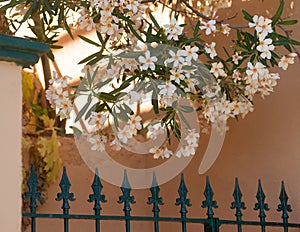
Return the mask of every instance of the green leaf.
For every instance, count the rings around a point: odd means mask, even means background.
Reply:
[[[252,22],[253,20],[253,16],[252,16],[247,12],[244,10],[242,10],[242,12],[244,16],[244,18],[248,21]]]
[[[280,4],[275,14],[272,19],[272,25],[275,25],[280,18],[283,11],[284,5],[284,0],[280,0]]]
[[[95,85],[93,86],[97,89],[99,89],[108,84],[112,79],[113,78],[110,78],[104,81],[99,82]]]
[[[180,118],[184,123],[187,127],[188,129],[192,129],[191,128],[187,120],[184,116],[182,112],[180,111],[178,111],[179,116]]]
[[[300,42],[295,40],[289,39],[289,43],[293,45],[300,46]]]
[[[199,20],[196,24],[195,29],[193,33],[193,36],[196,37],[198,36],[198,34],[200,27],[199,28],[200,24],[200,22]]]
[[[159,114],[158,99],[157,99],[158,97],[156,91],[153,91],[152,94],[152,101],[151,99],[152,104],[155,114]]]
[[[103,43],[104,45],[104,41],[102,36],[100,32],[99,33],[97,29],[96,33],[98,38],[102,45]]]
[[[98,102],[96,103],[90,107],[90,109],[86,112],[85,116],[85,120],[86,120],[90,117],[92,112],[95,112],[96,108],[96,106],[100,103]]]
[[[93,45],[97,47],[101,47],[101,45],[93,41],[88,38],[81,35],[78,35],[78,37],[88,43]]]
[[[100,92],[100,94],[98,96],[99,99],[105,102],[110,102],[114,103],[117,99],[118,98],[110,93]]]
[[[73,130],[73,134],[77,136],[77,137],[81,135],[82,133],[82,131],[76,127],[72,126],[68,127]]]
[[[159,28],[160,30],[160,26],[153,15],[150,13],[149,14],[150,18],[158,30]]]
[[[18,5],[20,5],[24,2],[26,1],[24,0],[21,0],[17,1],[11,1],[7,4],[1,7],[0,10],[1,11],[5,11],[10,8],[12,8]],[[5,1],[0,1],[3,2]]]
[[[53,12],[52,11],[52,7],[49,2],[48,0],[43,0],[43,2],[47,12],[51,15]]]
[[[180,107],[183,112],[190,113],[194,111],[194,108],[190,106],[186,105],[180,105]]]
[[[97,52],[91,55],[90,55],[79,62],[78,64],[82,64],[87,62],[95,58],[96,56],[97,58],[100,54],[100,53],[98,50]]]
[[[78,113],[75,119],[75,123],[76,122],[82,118],[82,117],[88,109],[88,108],[90,105],[92,101],[92,95],[89,95],[87,101],[87,102]]]
[[[241,33],[238,29],[237,31],[237,35],[239,43],[242,39],[241,34]]]
[[[125,112],[128,114],[133,115],[134,113],[132,109],[126,104],[123,104]]]
[[[60,45],[52,45],[54,44],[50,45],[50,48],[55,49],[60,49],[64,47]]]
[[[127,24],[130,29],[130,30],[136,37],[137,38],[141,41],[144,42],[144,41],[141,37],[133,27],[132,24],[129,23]]]
[[[284,44],[284,46],[288,51],[292,53],[292,49],[290,45],[288,44]]]
[[[121,54],[117,55],[117,57],[124,58],[136,58],[140,56],[145,54],[145,52],[122,52],[124,53],[119,53]]]
[[[28,11],[27,11],[23,17],[23,18],[21,22],[24,23],[33,13],[33,8],[34,10],[33,6],[31,6]]]
[[[293,25],[298,23],[298,20],[285,20],[287,21],[282,21],[278,22],[278,24],[283,25]]]
[[[133,76],[123,82],[120,86],[120,87],[112,91],[111,93],[114,94],[121,91],[129,86],[131,82],[137,78],[137,76]]]
[[[279,41],[274,41],[273,44],[275,46],[281,46],[289,43],[288,42],[287,40],[277,40]]]

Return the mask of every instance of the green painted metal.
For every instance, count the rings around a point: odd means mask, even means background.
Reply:
[[[181,174],[181,181],[178,190],[179,196],[180,197],[176,199],[176,201],[175,205],[180,205],[181,207],[180,211],[182,220],[182,231],[185,232],[187,231],[186,221],[185,221],[187,217],[186,217],[188,210],[187,212],[187,207],[188,207],[192,206],[191,202],[189,198],[187,198],[187,195],[188,191],[184,181],[184,176],[185,175]]]
[[[243,226],[252,226],[260,228],[260,231],[266,231],[266,228],[270,228],[274,227],[283,228],[283,232],[288,232],[288,228],[296,228],[300,229],[300,223],[290,223],[288,220],[289,216],[288,213],[292,211],[291,207],[288,203],[288,196],[285,189],[284,183],[281,184],[281,191],[279,197],[280,202],[277,211],[281,212],[282,222],[266,221],[266,213],[269,209],[268,205],[265,201],[265,196],[260,179],[258,183],[258,188],[256,196],[257,200],[254,209],[258,211],[259,221],[251,221],[243,220],[243,215],[242,210],[246,209],[245,204],[242,200],[242,194],[237,178],[235,184],[233,195],[234,200],[231,204],[231,209],[235,210],[236,220],[228,220],[215,217],[213,209],[218,208],[217,203],[213,198],[214,194],[208,176],[206,179],[206,184],[204,193],[205,199],[202,203],[202,207],[207,209],[207,217],[199,218],[195,218],[187,217],[187,207],[191,206],[190,200],[187,196],[188,190],[185,183],[183,173],[181,179],[178,190],[179,197],[176,200],[175,205],[180,207],[180,217],[159,217],[160,207],[158,206],[163,205],[163,199],[159,194],[160,190],[154,173],[153,180],[150,190],[151,194],[147,203],[153,205],[152,211],[154,216],[131,216],[131,205],[135,203],[134,196],[131,195],[131,187],[125,170],[124,175],[123,183],[121,188],[122,194],[119,198],[118,204],[124,204],[124,215],[103,215],[100,212],[102,209],[101,203],[106,203],[106,197],[102,193],[103,188],[98,174],[98,170],[96,170],[93,182],[91,186],[93,193],[89,195],[88,202],[94,203],[94,214],[70,214],[70,201],[75,201],[74,194],[70,192],[71,184],[67,175],[66,167],[64,167],[60,184],[61,192],[57,194],[56,201],[63,201],[62,207],[63,213],[59,214],[41,214],[36,212],[37,202],[41,200],[41,195],[38,191],[38,183],[36,175],[32,166],[30,175],[27,183],[28,189],[24,196],[25,199],[30,200],[30,213],[22,213],[23,217],[31,217],[31,231],[36,232],[36,225],[38,218],[56,218],[64,220],[64,231],[69,232],[69,220],[95,220],[95,231],[100,232],[101,221],[109,220],[110,221],[124,221],[126,232],[131,232],[130,224],[134,221],[154,222],[154,232],[159,232],[159,222],[177,223],[181,224],[181,232],[188,232],[187,224],[192,223],[203,224],[205,232],[217,232],[222,231],[222,225],[232,225],[236,226],[238,232],[242,232]]]
[[[245,204],[241,199],[242,199],[242,194],[239,185],[237,177],[235,181],[235,186],[233,194],[234,200],[235,201],[231,203],[231,209],[236,209],[236,214],[235,212],[236,219],[238,223],[238,232],[242,232],[242,223],[241,225],[242,217],[242,210],[244,210],[246,209]]]
[[[159,218],[159,211],[160,213],[159,205],[164,205],[162,197],[159,196],[160,189],[157,183],[156,176],[154,172],[153,176],[152,187],[151,186],[150,191],[152,195],[152,196],[148,198],[148,200],[147,204],[153,204],[153,208],[152,210],[154,218]],[[159,232],[159,224],[157,219],[155,222],[154,220],[154,231]]]
[[[282,211],[282,217],[284,225],[284,232],[288,232],[288,221],[289,215],[288,217],[288,212],[292,212],[291,205],[288,204],[288,198],[287,194],[285,190],[284,182],[282,180],[281,192],[279,198],[281,203],[278,206],[277,212],[278,210],[278,212]]]
[[[261,226],[261,231],[264,232],[266,231],[266,227],[265,222],[266,215],[265,211],[269,211],[269,208],[267,203],[265,203],[265,195],[262,188],[261,182],[259,179],[258,184],[258,189],[256,197],[258,202],[255,205],[254,210],[258,210],[259,211],[259,215]]]
[[[93,190],[93,194],[90,194],[89,197],[88,202],[94,202],[94,208],[95,216],[100,216],[101,206],[101,202],[103,203],[107,202],[105,198],[105,195],[101,194],[103,187],[98,174],[98,169],[96,168],[94,179],[94,180],[91,186]],[[96,232],[100,232],[100,221],[99,219],[95,219],[95,224]]]
[[[38,62],[39,58],[41,55],[46,53],[50,50],[50,46],[48,44],[32,41],[28,39],[21,38],[8,35],[0,34],[0,61],[14,62],[18,65],[24,66],[26,67],[34,64]]]
[[[119,197],[118,203],[120,204],[124,203],[124,207],[123,210],[125,214],[126,220],[125,218],[126,232],[130,232],[130,225],[131,217],[130,213],[131,209],[130,204],[134,204],[135,203],[134,196],[131,196],[131,187],[128,178],[126,170],[124,170],[124,177],[122,185],[121,190],[123,194],[120,196]]]
[[[59,185],[61,189],[61,192],[57,194],[56,202],[57,201],[63,201],[62,207],[61,207],[63,210],[63,214],[68,216],[70,207],[69,201],[75,201],[74,194],[75,193],[70,193],[70,190],[71,184],[67,175],[66,168],[65,166],[63,169],[63,174]],[[69,218],[65,217],[67,218],[64,218],[64,230],[65,232],[69,232]]]
[[[27,184],[29,190],[30,191],[25,193],[24,198],[25,200],[30,199],[30,208],[31,214],[36,214],[37,202],[42,200],[42,197],[40,192],[38,192],[38,182],[34,169],[34,165],[32,165],[31,170],[31,171]],[[31,231],[34,232],[36,231],[36,217],[31,217]]]

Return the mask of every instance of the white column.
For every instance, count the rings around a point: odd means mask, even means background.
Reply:
[[[18,232],[21,228],[21,192],[22,174],[21,151],[21,144],[22,130],[21,125],[22,109],[22,80],[21,67],[12,62],[6,62],[0,61],[0,79],[1,83],[0,98],[0,110],[1,114],[0,119],[0,186],[0,230],[4,232]]]

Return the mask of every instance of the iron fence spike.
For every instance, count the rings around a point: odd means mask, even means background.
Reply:
[[[213,200],[214,193],[210,184],[210,181],[208,175],[206,178],[206,184],[204,194],[206,199],[203,201],[201,207],[203,208],[207,208],[207,214],[208,218],[212,218],[214,214],[213,209],[214,208],[218,208],[217,203],[215,200]]]
[[[157,173],[153,172],[152,184],[151,187],[155,187],[158,186],[156,175],[156,174]]]
[[[70,204],[69,206],[69,201],[73,201],[77,200],[74,197],[74,193],[70,193],[70,190],[71,184],[68,177],[65,165],[63,168],[63,172],[61,180],[59,185],[61,189],[61,192],[56,194],[58,195],[57,196],[56,201],[60,201],[63,200],[62,208],[64,212],[64,214],[68,214],[69,212]]]
[[[102,190],[103,190],[103,186],[100,179],[98,171],[98,168],[96,168],[93,182],[91,186],[92,190],[93,190],[93,194],[90,194],[89,197],[88,202],[94,202],[94,210],[96,215],[100,215],[101,206],[101,202],[105,203],[106,202],[107,202],[105,195],[101,194]]]
[[[126,169],[124,171],[124,175],[123,182],[121,187],[122,195],[120,196],[119,197],[118,203],[124,203],[124,211],[129,211],[131,210],[130,205],[130,203],[134,204],[135,203],[134,198],[135,197],[130,195],[131,191],[131,187],[129,182]]]
[[[284,183],[282,180],[281,185],[281,189],[279,197],[280,201],[280,205],[279,203],[277,210],[278,212],[282,211],[282,217],[287,224],[287,219],[289,218],[288,213],[288,212],[292,212],[291,206],[292,205],[288,204],[288,198],[289,198],[286,192]]]
[[[269,204],[265,203],[265,194],[264,194],[260,178],[258,181],[258,188],[256,196],[257,202],[255,205],[254,210],[259,210],[259,217],[262,222],[264,222],[266,217],[265,211],[268,211],[269,209],[268,205]]]
[[[184,179],[184,175],[182,172],[181,177],[181,178],[178,190],[179,196],[180,197],[176,199],[176,201],[175,205],[180,205],[181,207],[180,213],[185,215],[188,211],[187,212],[187,207],[190,207],[192,205],[190,199],[188,198],[187,197],[188,190],[185,183]]]
[[[245,204],[246,203],[242,202],[242,196],[243,196],[240,189],[238,181],[238,178],[236,178],[235,181],[235,185],[233,194],[234,200],[231,204],[231,209],[236,209],[236,211],[235,215],[238,221],[240,221],[242,217],[242,210],[246,209]]]
[[[30,191],[25,192],[24,197],[25,201],[26,200],[30,199],[30,206],[29,204],[32,213],[35,213],[36,211],[37,205],[37,201],[41,201],[43,199],[41,195],[41,192],[38,191],[38,180],[34,169],[34,165],[32,164],[30,173],[29,178],[27,182],[28,190]]]
[[[162,197],[159,196],[160,188],[158,184],[157,183],[155,172],[154,171],[153,176],[152,187],[150,188],[151,196],[149,197],[148,198],[147,204],[153,204],[153,207],[152,212],[154,212],[154,216],[158,216],[158,212],[160,211],[159,206],[159,205],[163,205],[163,201]]]
[[[124,175],[122,184],[122,188],[132,189],[131,188],[131,186],[129,182],[127,174],[127,170],[125,168],[124,173]]]

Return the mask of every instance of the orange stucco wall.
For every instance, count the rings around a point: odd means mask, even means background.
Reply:
[[[219,156],[212,168],[204,175],[199,175],[197,171],[208,142],[208,136],[202,136],[197,154],[189,166],[184,171],[187,185],[189,189],[189,196],[192,200],[193,206],[189,212],[189,216],[205,216],[205,211],[200,207],[203,195],[205,176],[209,175],[215,194],[215,198],[218,202],[219,208],[215,210],[217,216],[233,219],[235,214],[229,207],[231,203],[235,177],[239,177],[240,185],[247,208],[244,214],[246,219],[257,220],[258,213],[253,211],[257,186],[257,181],[260,177],[271,210],[268,215],[267,219],[281,220],[281,214],[276,212],[281,180],[285,181],[287,193],[294,212],[291,215],[290,220],[299,223],[300,213],[300,110],[300,62],[296,59],[296,64],[292,66],[285,72],[280,71],[281,79],[273,94],[264,100],[257,97],[255,101],[255,110],[244,119],[237,121],[231,119],[229,123],[230,129],[226,135],[225,141]],[[94,174],[83,164],[75,151],[67,151],[75,154],[64,163],[67,165],[72,183],[72,190],[78,200],[72,206],[72,212],[81,213],[85,212],[92,213],[91,207],[86,202],[87,197],[90,192],[89,187]],[[272,13],[276,8],[279,1],[265,0],[264,4],[257,0],[249,1],[243,1],[233,0],[233,8],[222,12],[225,17],[234,15],[241,8],[245,8],[250,12],[266,14],[265,9]],[[165,200],[165,205],[161,207],[161,215],[168,216],[178,216],[179,209],[174,206],[179,180],[179,176],[161,187],[161,194]],[[104,193],[109,197],[109,202],[103,206],[103,214],[113,213],[118,214],[122,213],[122,207],[116,203],[120,192],[118,188],[105,182]],[[150,192],[142,190],[132,191],[136,196],[137,203],[133,208],[133,214],[151,214],[151,207],[144,204]],[[52,199],[59,190],[57,186],[52,186],[49,195],[49,203],[42,207],[41,211],[55,212],[61,206]],[[43,232],[57,231],[57,228],[62,228],[62,222],[58,221],[48,224],[49,220],[42,219],[38,224]],[[71,225],[72,231],[92,231],[93,222],[75,222]],[[104,222],[104,231],[115,232],[124,231],[124,227],[121,222],[112,223]],[[300,19],[300,6],[298,0],[296,0],[293,9],[289,8],[291,1],[286,1],[287,14],[292,13],[294,18]],[[135,223],[132,228],[135,232],[152,231],[152,223]],[[167,223],[161,223],[161,231],[180,231],[180,226]],[[65,58],[58,58],[65,74],[69,74],[67,69],[70,55]],[[293,37],[300,40],[299,24],[294,30]],[[202,231],[202,227],[198,225],[189,226],[190,231]],[[218,46],[225,45],[224,38],[217,39]],[[241,12],[238,17],[232,23],[240,24]],[[74,52],[74,45],[69,45],[67,50]],[[223,231],[234,231],[231,226]],[[81,52],[76,48],[76,54]],[[268,231],[277,231],[275,228]],[[259,231],[250,229],[246,231]],[[149,162],[145,160],[141,162]]]

